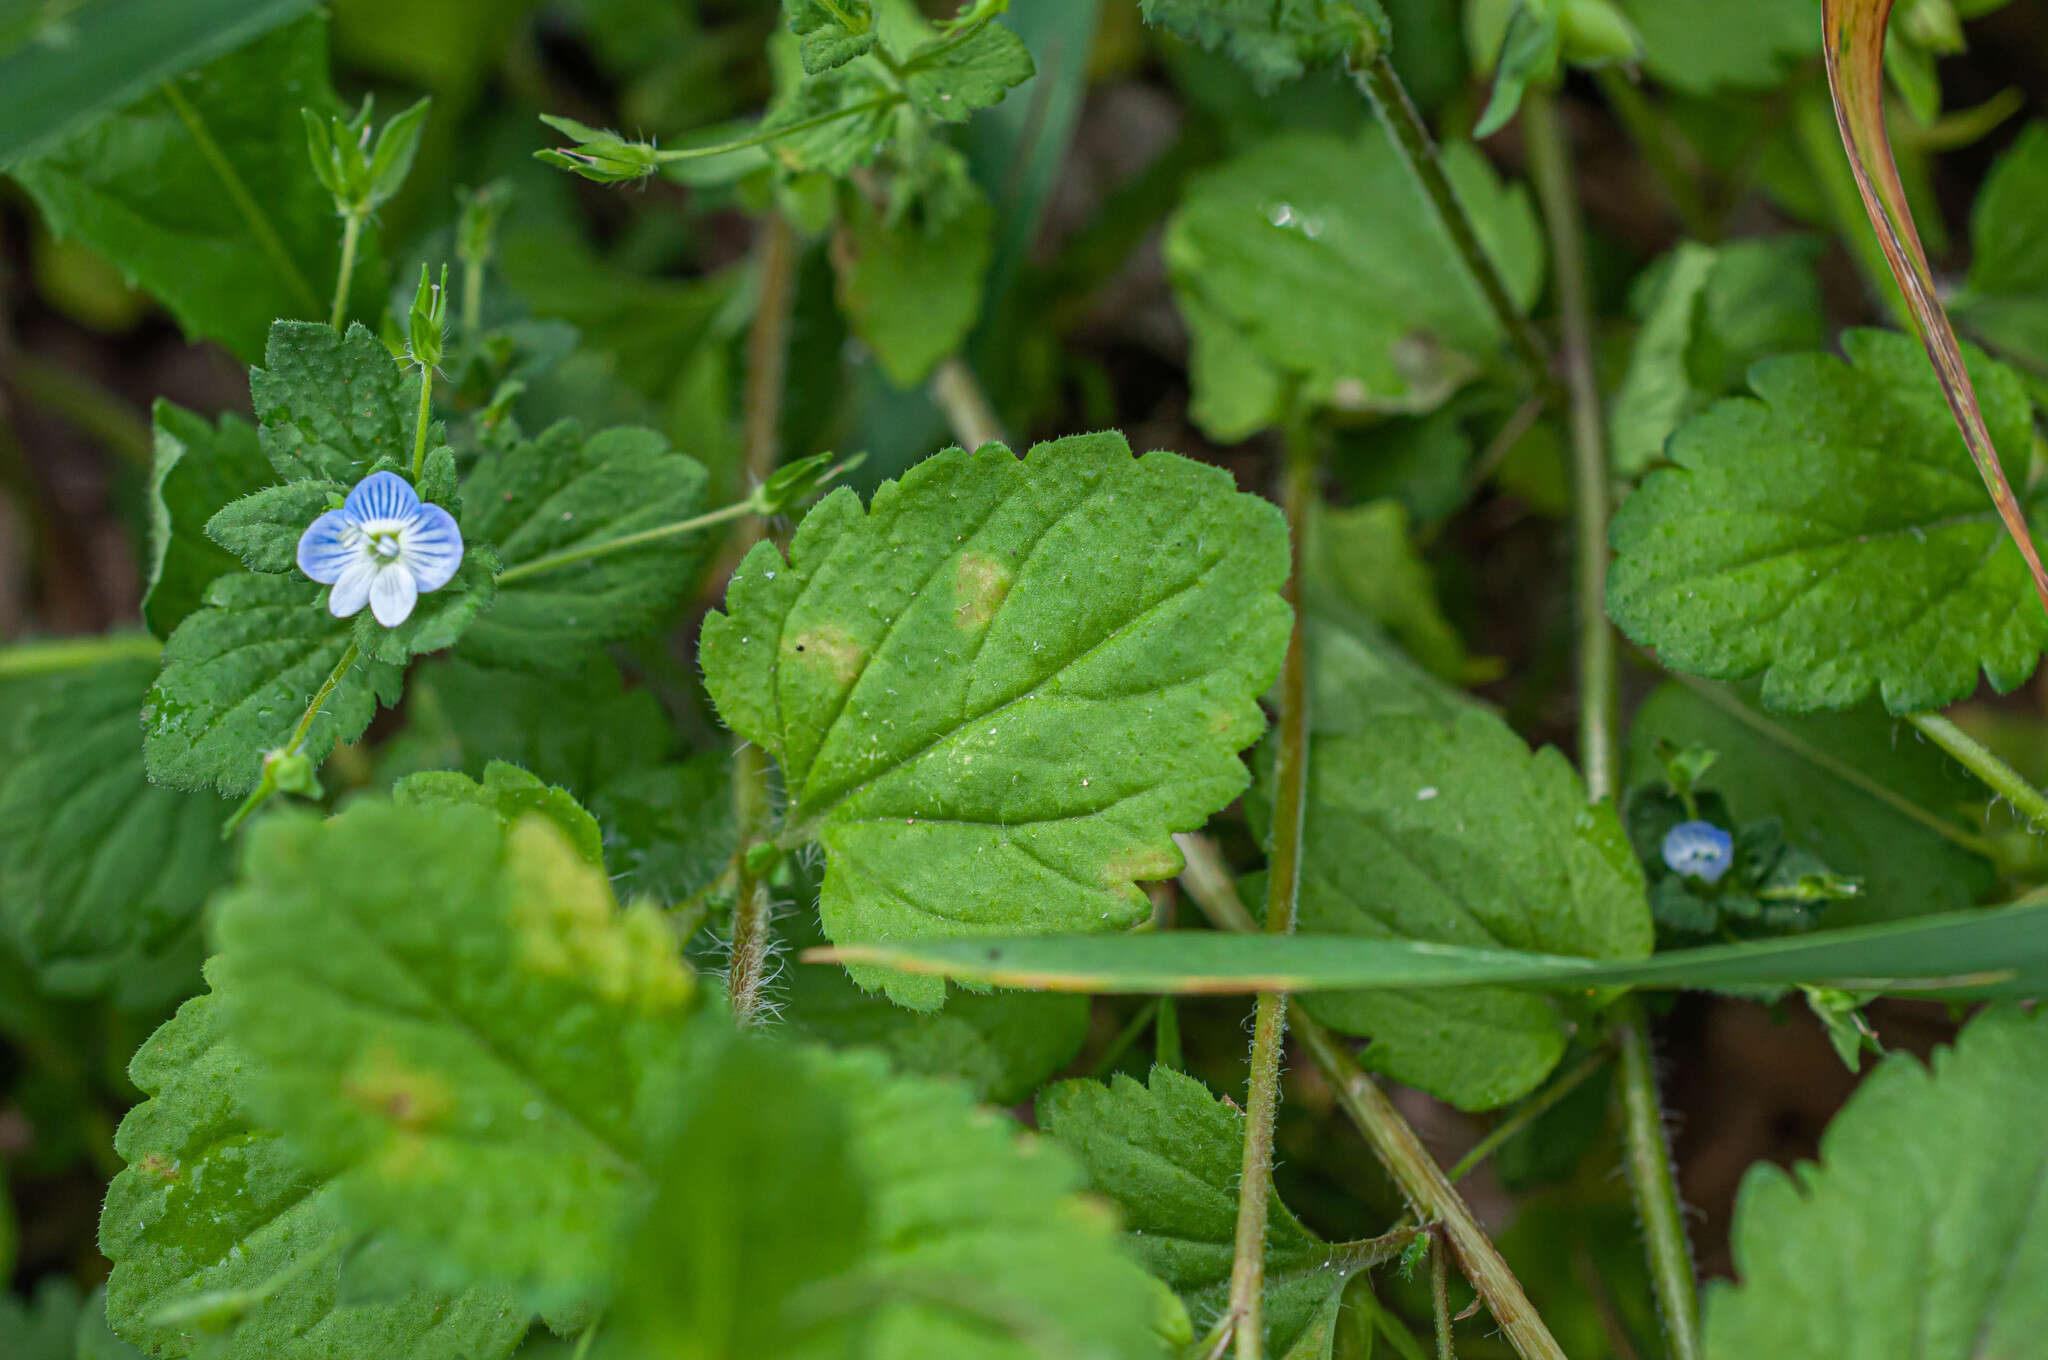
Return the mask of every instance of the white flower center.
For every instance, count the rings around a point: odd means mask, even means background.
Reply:
[[[370,549],[373,554],[386,561],[394,560],[400,554],[400,542],[396,532],[384,532],[373,535],[370,540]]]

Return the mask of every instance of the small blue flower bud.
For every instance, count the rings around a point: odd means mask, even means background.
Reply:
[[[1732,866],[1734,858],[1732,837],[1729,832],[1705,820],[1689,820],[1674,826],[1665,838],[1661,848],[1664,861],[1673,872],[1712,884],[1718,882]]]

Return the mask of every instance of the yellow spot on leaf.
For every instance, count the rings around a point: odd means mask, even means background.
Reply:
[[[992,619],[1011,587],[1012,578],[1003,564],[983,554],[971,552],[962,555],[957,565],[955,580],[955,622],[961,629],[972,631],[985,627]]]
[[[860,673],[865,659],[865,650],[846,632],[828,625],[820,625],[784,640],[783,659],[785,664],[809,667],[829,673],[840,685],[851,684]]]
[[[602,869],[585,863],[551,820],[531,813],[518,820],[507,838],[507,857],[513,888],[512,917],[525,970],[537,976],[569,979],[595,995],[650,1013],[678,1009],[690,999],[694,980],[679,958],[675,940],[656,909],[641,904],[621,913]]]
[[[409,1067],[388,1049],[378,1047],[358,1056],[343,1078],[343,1090],[348,1099],[372,1115],[407,1131],[427,1130],[443,1121],[455,1108],[454,1092],[438,1074]]]

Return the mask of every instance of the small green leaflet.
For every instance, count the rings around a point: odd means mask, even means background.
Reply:
[[[1278,590],[1288,568],[1284,524],[1270,501],[1236,492],[1228,474],[1163,451],[1137,459],[1113,432],[1039,444],[1021,461],[1000,445],[942,452],[878,491],[866,512],[850,489],[832,493],[801,522],[786,559],[772,545],[757,545],[734,576],[724,612],[706,616],[700,649],[708,689],[726,723],[776,757],[788,786],[788,839],[821,840],[829,858],[820,906],[828,935],[838,943],[954,935],[1128,928],[1151,911],[1135,881],[1172,875],[1181,863],[1169,833],[1194,829],[1243,790],[1247,777],[1236,755],[1264,726],[1255,698],[1275,678],[1290,619]],[[942,1003],[940,984],[859,969],[855,979],[920,1010]]]
[[[1170,1068],[1154,1067],[1147,1084],[1119,1074],[1109,1085],[1079,1079],[1047,1087],[1037,1101],[1039,1125],[1085,1166],[1091,1188],[1121,1208],[1127,1249],[1153,1274],[1168,1283],[1183,1300],[1199,1334],[1221,1318],[1228,1300],[1244,1139],[1242,1111],[1213,1097],[1198,1080]],[[1323,1314],[1334,1311],[1351,1276],[1371,1263],[1375,1253],[1330,1245],[1305,1228],[1273,1193],[1266,1236],[1264,1311],[1266,1353],[1294,1360],[1328,1360],[1333,1339],[1328,1328],[1316,1329]]]
[[[1376,125],[1353,138],[1299,132],[1276,137],[1194,180],[1168,227],[1165,249],[1176,292],[1193,334],[1194,418],[1216,439],[1241,439],[1281,419],[1288,384],[1298,382],[1303,402],[1345,410],[1431,410],[1490,362],[1504,340],[1496,320],[1393,144]],[[1515,300],[1526,308],[1538,291],[1543,261],[1535,219],[1524,192],[1502,185],[1479,152],[1465,143],[1443,148],[1446,172]]]
[[[1613,961],[1332,934],[1246,935],[1184,930],[1155,934],[928,940],[900,945],[847,946],[812,952],[806,960],[864,963],[979,984],[1094,993],[1224,994],[1382,989],[1529,988],[1587,995],[1613,987],[1710,989],[1815,984],[1846,990],[1963,998],[2036,997],[2048,983],[2048,901],[2038,894],[2010,906],[1763,940],[1660,952],[1646,959]]]
[[[843,196],[843,221],[832,245],[839,303],[849,325],[870,348],[891,382],[905,389],[921,383],[941,361],[958,350],[981,313],[982,284],[990,260],[993,211],[985,194],[968,180],[905,221],[892,221],[888,210],[852,189]]]
[[[1971,216],[1972,257],[1965,287],[1950,305],[1960,326],[2039,381],[2048,380],[2048,240],[2039,229],[2039,205],[2048,193],[2048,123],[2031,122],[1992,168],[1976,197]]]
[[[407,808],[362,801],[328,822],[298,815],[262,824],[251,838],[243,885],[217,903],[215,985],[226,1003],[229,1032],[258,1068],[250,1099],[269,1124],[290,1135],[314,1169],[332,1178],[351,1221],[424,1249],[422,1265],[443,1284],[500,1283],[554,1318],[585,1317],[602,1300],[626,1216],[652,1193],[646,1164],[653,1077],[685,1057],[694,986],[663,920],[649,908],[620,913],[600,869],[579,856],[548,816],[522,816],[507,833],[494,809],[417,801]]]
[[[1937,749],[1871,704],[1851,712],[1794,717],[1763,715],[1733,692],[1700,693],[1673,682],[1654,690],[1636,710],[1630,734],[1629,778],[1632,788],[1661,783],[1656,743],[1709,748],[1718,756],[1702,782],[1725,796],[1737,820],[1779,817],[1789,840],[1814,852],[1836,870],[1863,879],[1863,894],[1828,906],[1822,924],[1836,926],[1964,910],[1990,894],[1996,878],[1990,862],[1959,841],[1955,809],[1984,798],[1983,790]]]
[[[1654,942],[1642,873],[1611,805],[1588,806],[1583,787],[1565,758],[1551,747],[1532,754],[1498,717],[1471,710],[1449,724],[1424,717],[1386,716],[1353,734],[1317,738],[1310,754],[1309,806],[1298,910],[1300,930],[1617,959],[1645,956]],[[1548,999],[1524,993],[1474,991],[1455,994],[1366,991],[1305,998],[1310,1013],[1338,1030],[1371,1038],[1363,1062],[1465,1109],[1493,1108],[1535,1089],[1562,1058],[1571,1028]]]
[[[1766,360],[1750,372],[1757,399],[1723,400],[1679,429],[1667,451],[1676,467],[1651,474],[1614,520],[1607,607],[1617,625],[1674,669],[1711,678],[1739,679],[1762,673],[1764,703],[1781,712],[1849,707],[1875,690],[1896,714],[1939,707],[1973,691],[1980,669],[2003,692],[2031,675],[2048,632],[2019,552],[2007,539],[1955,429],[1936,379],[1912,338],[1860,330],[1842,337],[1848,363],[1818,353]],[[2032,427],[2025,393],[2012,371],[1972,352],[1970,364],[1988,424],[2013,480],[2020,482]]]
[[[1314,68],[1351,58],[1368,59],[1389,44],[1391,27],[1379,0],[1142,0],[1141,10],[1147,23],[1167,28],[1191,42],[1208,49],[1222,48],[1246,70],[1263,93]]]
[[[965,122],[973,111],[1000,104],[1008,90],[1027,81],[1036,73],[1030,52],[1018,36],[990,17],[969,22],[953,32],[918,46],[903,63],[903,85],[911,106],[927,116],[943,122]]]
[[[355,323],[342,335],[324,324],[284,321],[269,327],[261,369],[251,370],[250,393],[260,425],[259,440],[281,481],[325,480],[350,489],[382,460],[409,466],[417,425],[417,379],[409,380],[374,333]],[[437,444],[430,429],[428,445]]]
[[[421,753],[425,765],[459,768],[477,777],[491,760],[505,760],[587,797],[626,774],[660,763],[676,743],[660,702],[647,689],[627,689],[617,667],[600,652],[590,652],[575,669],[554,669],[538,673],[478,665],[452,658],[425,665],[408,677],[407,698],[412,727],[400,740],[444,732],[447,744]]]
[[[190,926],[209,893],[225,877],[231,853],[219,834],[229,808],[215,798],[154,787],[144,777],[142,742],[135,718],[156,669],[152,661],[137,659],[107,664],[0,691],[0,928],[41,971],[45,986],[98,989],[110,967],[133,951],[151,951]]]
[[[313,1173],[272,1128],[254,1120],[249,1108],[250,1055],[224,1034],[221,998],[210,993],[188,1002],[141,1047],[129,1071],[149,1098],[125,1116],[115,1140],[126,1165],[110,1186],[100,1225],[100,1249],[115,1263],[107,1297],[108,1320],[123,1339],[155,1356],[210,1356],[218,1360],[357,1360],[366,1355],[403,1354],[413,1360],[493,1360],[510,1354],[527,1329],[527,1316],[501,1291],[474,1289],[458,1293],[415,1287],[396,1295],[357,1299],[348,1279],[352,1259],[367,1237],[343,1218],[336,1182]]]
[[[834,1355],[856,1360],[956,1356],[1004,1360],[1149,1360],[1162,1354],[1162,1337],[1188,1340],[1181,1310],[1118,1250],[1109,1217],[1075,1197],[1081,1180],[1071,1160],[1045,1143],[1024,1143],[1013,1121],[974,1107],[959,1084],[893,1076],[875,1054],[834,1055],[757,1039],[734,1039],[701,1067],[682,1093],[692,1111],[671,1146],[661,1192],[630,1251],[626,1284],[597,1345],[604,1360],[779,1360],[792,1355]]]
[[[226,797],[244,795],[258,784],[263,752],[284,746],[305,714],[311,700],[341,663],[352,639],[351,621],[334,619],[320,604],[324,588],[304,579],[243,572],[217,578],[207,589],[203,607],[185,619],[165,646],[163,667],[142,709],[146,770],[151,781],[185,789],[215,788]],[[353,742],[367,728],[379,703],[396,704],[401,688],[401,672],[389,665],[361,657],[348,667],[314,716],[301,749],[317,764],[339,742]]]
[[[843,65],[870,51],[875,45],[874,18],[869,0],[782,0],[787,27],[798,36],[803,72],[814,76]]]
[[[493,609],[465,638],[461,654],[468,659],[507,667],[576,668],[592,648],[659,625],[691,590],[711,532],[663,536],[636,547],[578,559],[575,555],[627,536],[689,518],[702,509],[705,471],[696,461],[674,450],[654,431],[623,426],[586,436],[574,422],[560,422],[532,440],[485,452],[463,485],[462,528],[466,541],[494,543],[504,561],[506,578]]]
[[[604,868],[603,833],[597,821],[567,791],[507,762],[493,761],[486,766],[480,781],[452,771],[425,771],[401,780],[392,791],[393,805],[402,810],[450,805],[465,805],[486,808],[497,815],[502,830],[509,833],[522,818],[531,815],[549,821],[581,862],[600,871]]]
[[[2048,1080],[2048,1016],[2001,1008],[1982,1014],[1927,1066],[1904,1054],[1888,1058],[1868,1076],[1821,1137],[1820,1160],[1787,1171],[1765,1162],[1748,1171],[1737,1202],[1731,1243],[1740,1284],[1713,1283],[1706,1302],[1706,1351],[1711,1360],[1745,1360],[1759,1356],[1857,1356],[1872,1360],[2035,1355],[2048,1322],[2048,1202],[2039,1190],[2048,1180]]]
[[[300,108],[340,112],[328,84],[326,20],[314,15],[271,33],[197,71],[172,79],[119,112],[98,119],[8,171],[31,193],[53,234],[85,243],[168,307],[189,336],[219,340],[247,361],[258,357],[275,318],[325,316],[338,262],[338,231],[331,197],[316,179],[307,157]],[[376,315],[384,271],[372,229],[360,245],[352,292],[356,314]]]
[[[1812,236],[1790,235],[1708,246],[1687,240],[1643,274],[1632,302],[1643,320],[1611,412],[1612,461],[1618,474],[1635,477],[1662,457],[1665,440],[1681,422],[1716,398],[1740,392],[1751,364],[1772,355],[1816,349],[1825,343],[1828,332],[1816,269],[1822,241]]]
[[[238,569],[237,558],[205,533],[207,523],[224,505],[269,486],[273,474],[253,427],[232,414],[224,414],[214,423],[161,399],[154,408],[154,463],[147,506],[151,536],[147,591],[142,607],[145,620],[154,634],[166,639],[179,622],[199,607],[206,586],[217,577]]]
[[[1385,628],[1414,660],[1448,684],[1466,683],[1473,662],[1456,630],[1443,613],[1433,574],[1412,541],[1408,511],[1398,500],[1381,500],[1354,507],[1317,506],[1310,520],[1307,574]]]

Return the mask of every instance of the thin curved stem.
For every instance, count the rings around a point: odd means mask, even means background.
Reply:
[[[942,362],[929,380],[928,392],[945,416],[956,440],[971,451],[989,443],[1008,443],[1000,419],[970,367],[957,355]]]
[[[658,150],[653,154],[656,161],[663,164],[705,158],[767,144],[783,137],[837,121],[889,108],[904,102],[904,95],[893,93],[796,122],[762,129],[748,136],[727,142],[703,146]]]
[[[2016,809],[2039,829],[2048,830],[2048,795],[2037,789],[2008,764],[1941,713],[1908,714],[1906,720],[1967,769],[1989,788],[2012,803]]]
[[[718,525],[754,512],[757,507],[756,499],[750,498],[698,516],[626,535],[549,554],[507,568],[498,574],[498,583],[502,585],[565,566]]]
[[[222,837],[227,838],[278,791],[277,762],[298,754],[308,737],[312,725],[330,696],[360,656],[358,645],[352,640],[346,647],[336,665],[310,701],[296,728],[283,746],[265,754],[261,776],[257,786],[223,824]]]
[[[1295,614],[1280,677],[1280,721],[1265,929],[1268,934],[1290,934],[1294,927],[1301,869],[1309,746],[1304,620],[1301,603],[1302,545],[1315,478],[1312,435],[1298,418],[1290,430],[1285,508],[1290,531],[1292,562],[1287,593]],[[1279,1097],[1279,1071],[1286,1024],[1286,995],[1263,991],[1257,995],[1245,1117],[1245,1135],[1227,1316],[1232,1320],[1238,1360],[1261,1360],[1263,1348],[1264,1255],[1270,1199],[1274,1125]]]
[[[1651,1055],[1648,1027],[1638,997],[1630,996],[1617,1003],[1617,1030],[1628,1173],[1647,1245],[1652,1281],[1674,1360],[1697,1360],[1703,1353],[1699,1331],[1695,1269],[1676,1184]]]

